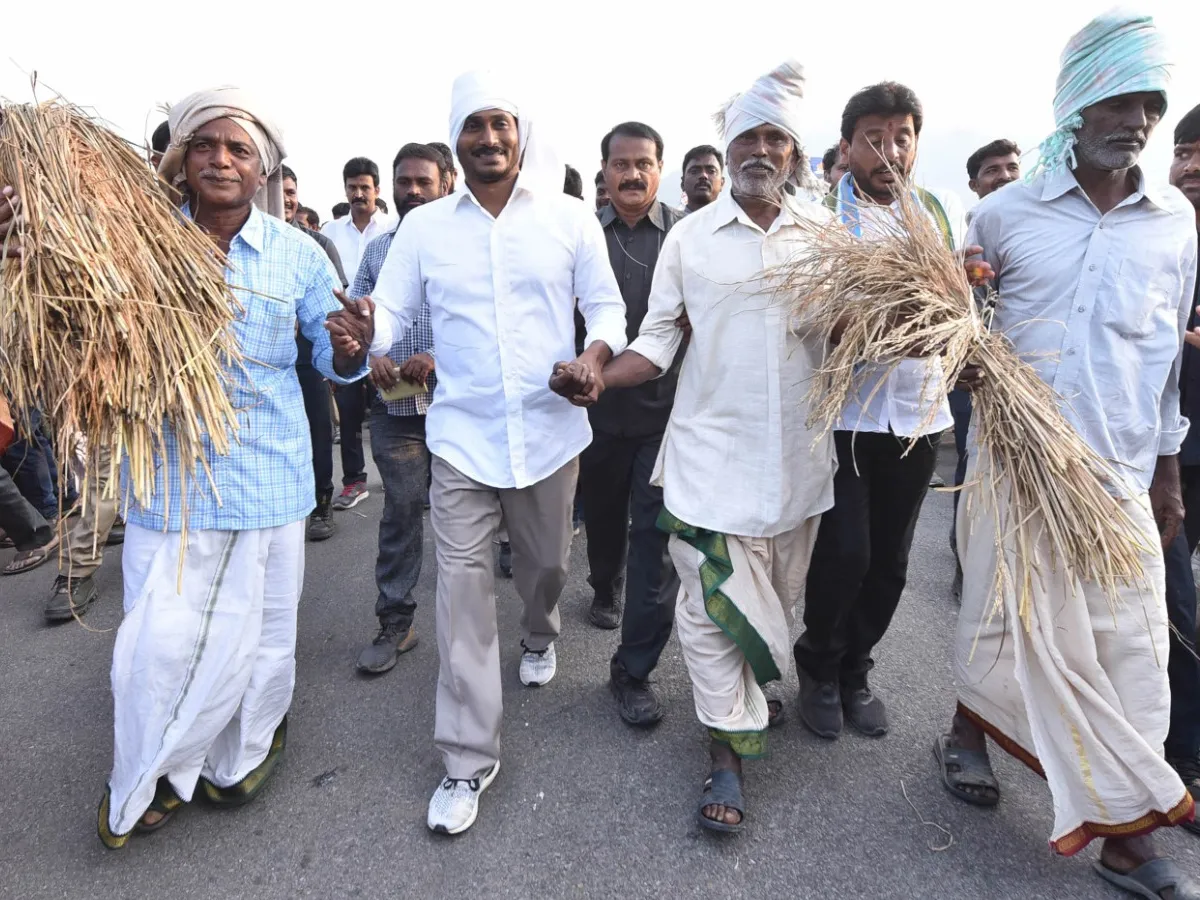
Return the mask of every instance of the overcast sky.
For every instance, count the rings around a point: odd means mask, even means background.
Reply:
[[[804,3],[747,4],[668,1],[612,5],[515,0],[505,3],[466,0],[446,5],[367,1],[342,4],[242,1],[230,10],[126,0],[102,3],[6,3],[3,32],[15,36],[0,56],[0,97],[12,102],[32,98],[28,73],[37,71],[43,97],[53,91],[94,110],[130,139],[144,141],[163,116],[157,108],[200,88],[233,83],[256,91],[284,129],[289,163],[300,176],[300,199],[325,218],[342,198],[340,170],[347,158],[365,154],[386,169],[399,146],[408,141],[447,140],[451,80],[463,70],[489,66],[510,71],[532,85],[528,99],[563,159],[582,171],[588,195],[599,160],[599,139],[615,123],[633,118],[654,125],[665,137],[667,171],[660,197],[675,204],[681,155],[694,144],[718,142],[710,116],[723,101],[788,56],[801,60],[808,76],[806,143],[810,155],[818,155],[837,138],[841,108],[857,88],[889,78],[912,86],[925,104],[926,122],[920,143],[919,177],[929,187],[956,190],[967,203],[965,160],[972,150],[996,137],[1010,137],[1029,150],[1052,129],[1052,102],[1060,52],[1068,37],[1111,2],[1074,0],[988,5],[938,0],[901,4],[860,0],[843,8]],[[1165,181],[1174,122],[1200,100],[1200,60],[1186,53],[1200,30],[1200,4],[1189,0],[1146,0],[1136,7],[1152,13],[1174,46],[1177,65],[1166,118],[1142,158],[1149,177]],[[390,179],[382,190],[390,204]]]

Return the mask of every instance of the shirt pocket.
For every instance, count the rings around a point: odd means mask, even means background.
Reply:
[[[1130,340],[1148,340],[1165,328],[1175,331],[1175,301],[1178,297],[1180,287],[1178,279],[1173,273],[1139,260],[1125,259],[1121,263],[1103,317],[1103,325],[1123,338]]]
[[[261,295],[247,295],[240,291],[239,299],[244,307],[236,322],[235,329],[243,355],[249,365],[257,364],[276,369],[282,369],[293,365],[296,359],[297,307],[299,298],[293,297],[278,299]]]

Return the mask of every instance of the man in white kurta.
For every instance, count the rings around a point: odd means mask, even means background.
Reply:
[[[803,78],[799,66],[789,62],[763,78],[725,110],[725,131],[734,189],[680,222],[663,243],[645,318],[631,347],[602,370],[607,388],[639,384],[668,370],[685,342],[676,321],[686,314],[691,327],[675,401],[653,480],[663,486],[665,509],[659,525],[671,533],[669,549],[682,585],[677,604],[677,629],[693,686],[697,714],[712,736],[713,773],[700,804],[700,824],[723,832],[742,828],[741,759],[763,756],[771,713],[761,685],[781,678],[788,666],[791,611],[801,594],[821,512],[833,504],[833,447],[807,428],[809,380],[824,358],[826,340],[792,320],[789,300],[765,273],[781,265],[805,245],[799,219],[829,217],[819,204],[779,190],[789,177],[798,193],[808,186],[795,172],[806,160],[796,133]]]

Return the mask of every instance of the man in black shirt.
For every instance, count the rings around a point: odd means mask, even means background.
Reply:
[[[675,365],[660,378],[634,388],[605,392],[589,410],[594,442],[580,455],[584,518],[593,598],[589,619],[596,627],[612,629],[622,623],[622,639],[610,666],[612,688],[623,720],[632,725],[650,725],[661,719],[660,703],[647,682],[671,633],[678,583],[667,555],[667,535],[656,527],[662,507],[662,490],[649,483],[674,399],[681,352]],[[634,339],[646,314],[652,277],[664,238],[681,214],[656,199],[663,165],[663,140],[654,129],[634,121],[616,126],[602,141],[602,169],[610,203],[596,213],[605,233],[611,263],[626,304],[627,334]],[[621,623],[620,593],[625,584],[625,612]]]

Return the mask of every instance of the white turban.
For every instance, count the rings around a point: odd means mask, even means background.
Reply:
[[[792,137],[798,159],[797,169],[790,182],[815,197],[824,194],[811,170],[801,136],[801,105],[804,95],[805,76],[802,65],[794,60],[788,60],[756,80],[750,88],[729,100],[714,118],[722,134],[727,157],[730,144],[741,134],[766,124],[780,128]]]
[[[512,85],[504,83],[495,73],[487,70],[478,70],[465,73],[457,77],[452,86],[450,120],[450,146],[453,153],[458,157],[458,141],[468,116],[483,110],[497,109],[510,113],[517,120],[519,147],[521,156],[519,181],[522,187],[536,191],[543,190],[561,194],[563,188],[564,168],[553,149],[543,137],[535,133],[534,119],[529,110],[515,101]],[[460,158],[459,165],[465,171]]]
[[[184,163],[187,147],[197,130],[212,121],[222,118],[236,119],[254,143],[263,166],[263,172],[268,176],[266,186],[257,192],[253,202],[259,209],[278,218],[284,218],[281,164],[286,155],[281,132],[250,94],[236,87],[224,86],[190,95],[170,108],[169,115],[170,144],[158,168],[159,175],[169,183],[178,187],[185,181]]]

